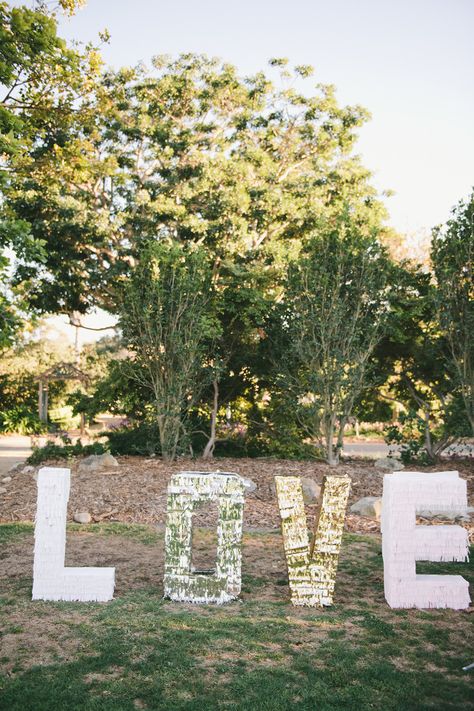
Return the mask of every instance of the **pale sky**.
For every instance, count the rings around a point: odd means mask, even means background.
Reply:
[[[235,64],[244,75],[266,68],[268,58],[286,56],[294,64],[312,64],[315,68],[315,82],[333,83],[336,87],[339,101],[344,104],[360,103],[372,113],[372,119],[361,131],[357,151],[362,155],[364,164],[374,172],[373,182],[378,189],[392,189],[396,195],[386,200],[390,215],[389,223],[403,233],[425,232],[448,218],[450,209],[460,198],[467,196],[474,184],[474,0],[241,0],[237,3],[218,0],[89,0],[73,18],[60,18],[60,35],[70,39],[95,41],[100,30],[108,28],[112,41],[102,49],[106,63],[116,67],[150,61],[153,54],[174,54],[193,51],[220,57]]]

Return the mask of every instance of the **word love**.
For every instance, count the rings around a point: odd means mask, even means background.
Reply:
[[[463,609],[470,605],[468,582],[459,575],[416,575],[416,561],[465,561],[468,555],[468,533],[460,526],[416,526],[416,512],[421,509],[462,511],[467,509],[467,483],[455,472],[398,472],[385,475],[382,506],[382,543],[385,597],[390,607],[443,608]],[[176,601],[223,604],[237,598],[241,589],[241,552],[244,494],[244,481],[237,474],[223,473],[181,472],[172,476],[168,489],[164,584],[164,596]],[[323,606],[332,604],[350,482],[349,477],[329,475],[324,478],[321,503],[311,544],[309,538],[300,479],[296,477],[275,477],[292,603],[296,605]],[[114,596],[115,568],[84,567],[80,568],[65,567],[66,517],[70,486],[70,469],[44,468],[39,470],[32,599],[78,601],[109,601]],[[192,566],[192,532],[193,514],[200,505],[210,501],[216,502],[218,510],[216,566],[213,571],[195,571]]]

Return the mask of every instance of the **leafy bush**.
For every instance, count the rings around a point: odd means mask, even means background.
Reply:
[[[110,452],[114,455],[140,455],[149,456],[155,454],[161,454],[159,433],[157,424],[144,423],[128,425],[102,432],[101,436],[108,438]]]
[[[39,434],[43,433],[48,430],[46,423],[42,422],[36,414],[32,413],[30,409],[26,406],[19,405],[5,411],[0,414],[0,430],[4,432],[22,434],[20,435]]]
[[[72,444],[68,438],[64,438],[65,444],[58,444],[53,442],[49,442],[42,447],[35,447],[27,462],[28,464],[37,465],[49,460],[64,459],[70,459],[77,456],[87,456],[93,454],[102,454],[109,450],[104,445],[98,442],[84,446],[80,441]]]
[[[214,457],[233,457],[237,458],[246,457],[251,458],[264,457],[283,459],[307,460],[317,458],[323,458],[323,453],[321,449],[303,442],[300,433],[295,434],[295,432],[283,433],[278,430],[265,427],[259,432],[253,431],[247,432],[240,435],[234,433],[230,436],[217,441],[214,452]]]
[[[395,444],[399,445],[400,459],[405,464],[427,464],[432,463],[432,459],[426,450],[425,443],[425,422],[416,413],[412,412],[405,415],[400,415],[400,422],[387,428],[385,435],[385,442],[388,444]]]

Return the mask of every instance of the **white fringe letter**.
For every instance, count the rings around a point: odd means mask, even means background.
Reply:
[[[55,601],[107,601],[113,599],[115,568],[85,567],[64,567],[65,558],[67,506],[70,488],[70,470],[65,468],[41,468],[38,473],[38,492],[35,531],[35,540],[32,599]]]

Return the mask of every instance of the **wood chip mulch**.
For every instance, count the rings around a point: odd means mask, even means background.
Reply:
[[[77,471],[80,459],[71,463],[49,462],[41,466],[71,467],[71,490],[68,513],[70,521],[75,512],[89,511],[94,522],[115,521],[164,525],[166,510],[166,488],[171,475],[178,471],[221,471],[234,472],[251,479],[257,486],[255,492],[247,493],[244,511],[244,528],[249,529],[279,529],[280,521],[274,485],[274,475],[288,475],[308,477],[321,484],[324,475],[330,473],[348,474],[351,478],[352,484],[345,527],[347,531],[362,533],[378,533],[381,525],[375,520],[349,513],[350,505],[364,496],[382,496],[383,473],[375,468],[373,462],[354,459],[346,461],[334,469],[321,462],[260,459],[217,459],[206,462],[201,460],[181,459],[173,463],[141,457],[122,456],[118,458],[119,467],[92,474]],[[0,522],[34,521],[36,506],[36,489],[35,472],[24,473],[21,466],[18,471],[11,473],[12,481],[2,486],[8,490],[0,496]],[[474,504],[474,461],[459,460],[426,469],[426,471],[457,469],[467,481],[469,506]],[[214,524],[215,512],[205,509],[196,513],[196,525]],[[317,505],[307,505],[308,525],[312,526],[317,510]],[[470,537],[474,542],[474,519],[464,525],[470,530]]]

